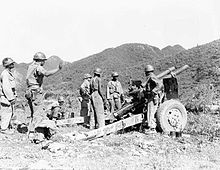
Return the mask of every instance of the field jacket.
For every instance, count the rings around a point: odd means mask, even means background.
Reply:
[[[0,91],[1,98],[3,101],[3,98],[8,100],[9,101],[10,101],[16,98],[15,85],[16,87],[15,78],[13,72],[12,72],[7,69],[6,69],[1,73],[0,78],[0,84],[1,82]]]
[[[118,80],[114,81],[113,82],[112,80],[108,82],[107,87],[107,91],[105,92],[107,92],[106,96],[107,94],[107,99],[119,98],[121,95],[122,93],[123,95],[123,90],[121,84]]]

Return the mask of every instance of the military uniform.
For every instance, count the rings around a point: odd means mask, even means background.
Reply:
[[[145,84],[144,91],[145,98],[147,99],[147,113],[146,118],[148,123],[148,127],[151,129],[155,129],[156,127],[156,123],[155,114],[157,110],[159,104],[160,96],[161,92],[163,88],[163,84],[156,76],[152,71],[147,77],[147,80]]]
[[[99,127],[98,128],[105,126],[104,108],[103,103],[103,99],[100,93],[101,89],[101,78],[96,76],[92,78],[91,83],[91,90],[92,94],[91,95],[91,102],[93,110],[90,117],[90,127],[91,129]]]
[[[43,79],[45,75],[46,71],[40,64],[40,63],[34,61],[31,65],[29,65],[27,73],[26,81],[28,89],[27,88],[26,97],[27,99],[30,107],[31,109],[31,114],[32,116],[35,110],[36,112],[36,107],[40,105],[42,102],[43,97],[42,88]]]
[[[15,100],[16,96],[15,87],[15,78],[13,72],[7,69],[6,69],[1,73],[0,78],[1,86],[0,90],[0,94],[1,100],[0,98],[1,103],[1,107],[0,111],[1,115],[1,130],[6,130],[8,127],[10,123],[14,110],[13,104],[10,103],[12,102],[10,101]]]
[[[49,106],[48,106],[47,110],[49,110],[49,114],[48,112],[47,117],[51,120],[56,119],[54,120],[66,119],[67,117],[67,112],[64,105],[61,105],[56,101],[53,103]]]
[[[121,95],[123,94],[123,90],[121,84],[118,80],[114,81],[112,80],[108,82],[107,87],[107,98],[109,102],[110,106],[110,112],[112,113],[116,110],[120,109],[121,107]]]
[[[89,120],[90,104],[91,104],[90,99],[90,81],[89,83],[88,79],[84,79],[84,80],[81,86],[80,87],[80,95],[82,98],[81,105],[80,116],[84,117],[84,120],[85,124],[89,125]]]

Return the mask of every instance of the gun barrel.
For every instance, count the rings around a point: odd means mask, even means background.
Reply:
[[[175,70],[175,67],[170,67],[172,68],[169,68],[163,72],[158,75],[157,74],[157,78],[159,78],[160,79],[174,70]]]
[[[182,66],[182,67],[178,69],[173,72],[173,75],[178,75],[179,74],[188,68],[190,67],[187,65],[186,65]],[[164,77],[162,78],[171,78],[172,75],[168,75]]]
[[[126,106],[113,113],[113,116],[116,117],[120,117],[127,113],[128,111],[129,113],[129,109],[130,110],[134,107],[134,103],[131,103]]]

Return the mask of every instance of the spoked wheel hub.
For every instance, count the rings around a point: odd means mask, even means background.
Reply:
[[[168,121],[171,127],[172,126],[174,128],[180,128],[179,125],[180,127],[180,122],[182,118],[182,116],[180,110],[179,110],[175,108],[170,110],[169,109],[168,116]]]
[[[176,100],[172,99],[166,101],[159,106],[156,117],[157,119],[157,123],[159,130],[161,130],[163,132],[182,131],[185,127],[187,122],[187,112],[183,104]]]

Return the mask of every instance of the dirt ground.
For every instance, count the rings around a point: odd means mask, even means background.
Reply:
[[[28,141],[27,135],[16,132],[15,134],[10,136],[2,135],[0,137],[0,168],[25,169],[81,169],[85,170],[102,169],[148,169],[220,169],[220,141],[217,137],[211,140],[204,136],[195,136],[185,135],[180,138],[172,138],[168,136],[159,134],[149,135],[137,132],[131,132],[120,134],[113,134],[91,141],[77,141],[73,142],[67,141],[61,141],[53,142],[53,149],[45,148],[45,143],[35,144]],[[69,130],[74,129],[70,127]]]
[[[5,169],[71,169],[94,170],[109,169],[114,170],[135,169],[139,170],[144,169],[220,169],[220,138],[216,137],[211,138],[207,135],[196,135],[183,134],[183,136],[178,138],[172,138],[169,136],[158,133],[149,135],[135,131],[121,133],[108,135],[104,137],[89,141],[72,141],[60,138],[59,133],[50,140],[36,144],[32,142],[28,139],[27,134],[20,133],[16,130],[14,135],[6,135],[0,134],[0,168]],[[70,127],[62,127],[59,131],[60,133],[82,131],[87,131],[84,127],[75,125]],[[21,120],[28,115],[18,112],[17,117]]]

